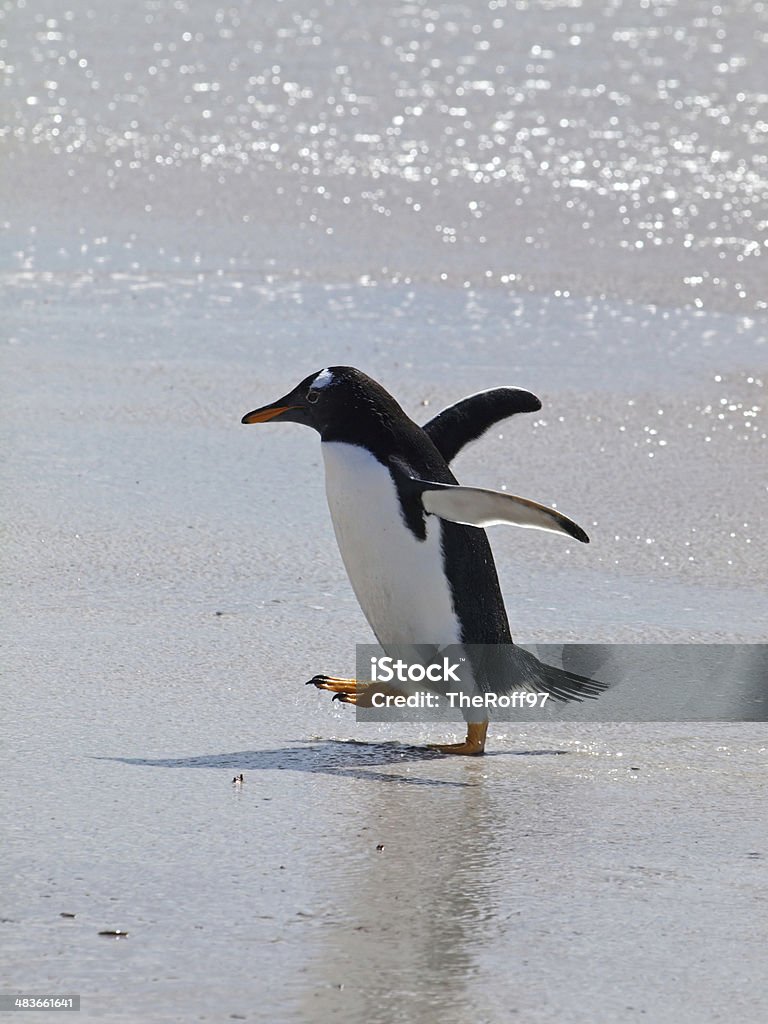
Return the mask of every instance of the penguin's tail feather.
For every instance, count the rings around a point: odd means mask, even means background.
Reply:
[[[551,698],[562,702],[575,701],[582,701],[586,699],[596,699],[602,693],[609,688],[609,684],[563,669],[539,662],[544,676],[543,690],[549,692]]]
[[[610,688],[610,684],[568,670],[543,663],[530,652],[514,644],[477,647],[470,655],[476,681],[482,691],[507,694],[515,690],[525,690],[529,692],[548,692],[551,698],[562,702],[595,699]]]

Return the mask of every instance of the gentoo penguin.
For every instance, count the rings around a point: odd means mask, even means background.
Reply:
[[[588,544],[588,536],[577,524],[552,508],[502,492],[459,486],[448,464],[462,447],[505,416],[541,408],[538,398],[523,389],[499,388],[473,395],[440,413],[422,428],[416,424],[381,385],[355,368],[336,366],[309,375],[286,396],[243,417],[244,424],[281,420],[308,425],[320,432],[328,503],[339,548],[357,599],[381,647],[391,649],[431,650],[433,654],[455,645],[469,645],[472,679],[475,693],[508,693],[514,690],[548,691],[554,699],[567,700],[598,696],[604,684],[545,664],[513,644],[491,549],[484,527],[501,522],[560,533]],[[486,709],[463,711],[468,727],[466,742],[435,747],[446,753],[473,755],[484,752],[488,721]],[[309,681],[347,704],[366,703],[363,683],[318,675]],[[427,683],[410,689],[398,682],[398,690],[440,689]]]

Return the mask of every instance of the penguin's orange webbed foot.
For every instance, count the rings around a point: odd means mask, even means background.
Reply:
[[[375,695],[390,696],[401,696],[401,692],[378,683],[370,683],[366,684],[359,683],[349,692],[343,691],[334,693],[333,700],[338,700],[342,703],[350,704],[366,708],[375,707],[373,699]]]
[[[429,744],[427,749],[437,751],[441,753],[447,754],[469,756],[479,756],[484,754],[484,748],[465,742],[464,743],[448,744]]]
[[[448,744],[430,744],[428,748],[447,754],[470,756],[478,756],[484,753],[485,744],[488,727],[488,721],[481,723],[469,723],[466,740],[462,743]]]
[[[306,683],[307,686],[312,685],[319,689],[335,693],[355,693],[358,687],[357,681],[353,679],[334,677],[320,674],[315,676]]]
[[[341,703],[345,704],[358,705],[358,694],[354,692],[335,692],[332,701],[338,701]]]
[[[344,703],[366,708],[377,706],[382,707],[386,706],[386,697],[403,697],[407,696],[397,689],[378,683],[362,683],[351,680],[332,680],[330,685],[314,684],[323,689],[334,692],[333,699]],[[377,694],[385,699],[384,703],[374,704],[374,698]]]

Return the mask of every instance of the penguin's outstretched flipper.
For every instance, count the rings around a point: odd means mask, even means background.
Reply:
[[[498,387],[469,396],[442,411],[422,427],[448,464],[465,445],[477,439],[497,422],[518,413],[539,411],[542,402],[534,395],[523,389],[508,387]]]
[[[575,522],[558,511],[531,500],[503,492],[480,488],[446,485],[429,485],[422,495],[422,503],[426,512],[456,523],[479,527],[506,524],[568,535],[584,543],[589,543],[589,536]]]
[[[454,523],[483,528],[493,525],[506,524],[563,534],[585,543],[589,543],[589,538],[585,531],[569,518],[556,510],[531,500],[503,492],[487,489],[421,480],[410,475],[408,468],[401,460],[392,457],[390,464],[395,481],[402,490],[418,493],[425,512]]]

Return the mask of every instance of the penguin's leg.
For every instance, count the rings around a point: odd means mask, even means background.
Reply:
[[[430,744],[429,749],[434,749],[446,754],[461,755],[480,755],[484,753],[485,743],[489,722],[488,720],[479,723],[469,722],[466,740],[462,743],[452,744]]]

